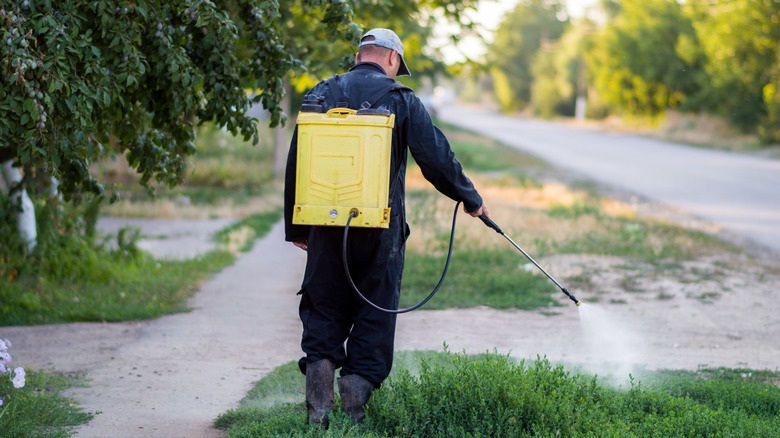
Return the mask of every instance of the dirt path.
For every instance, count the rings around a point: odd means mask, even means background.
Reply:
[[[216,416],[235,406],[257,380],[275,367],[300,357],[296,295],[305,261],[305,253],[283,242],[281,223],[249,253],[204,284],[191,303],[194,311],[142,323],[92,324],[0,328],[0,336],[12,339],[15,360],[43,368],[86,373],[91,385],[71,392],[87,411],[102,411],[91,423],[80,429],[78,437],[216,437],[221,433],[210,426]],[[743,367],[777,369],[780,365],[780,322],[776,311],[780,293],[780,269],[757,266],[743,258],[701,260],[667,271],[654,272],[636,279],[642,292],[626,293],[624,272],[621,259],[607,257],[561,256],[539,261],[560,278],[586,273],[599,288],[597,292],[576,294],[586,303],[580,310],[567,301],[563,307],[534,311],[497,311],[485,308],[439,311],[418,311],[398,317],[397,349],[441,349],[445,341],[451,350],[478,353],[496,350],[522,358],[545,356],[555,361],[586,365],[599,372],[606,370],[627,376],[632,364],[650,368]]]

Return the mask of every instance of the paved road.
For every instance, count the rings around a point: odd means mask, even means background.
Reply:
[[[746,238],[780,252],[780,161],[725,152],[701,149],[624,134],[614,134],[574,128],[563,124],[529,119],[502,116],[491,112],[458,107],[447,107],[440,112],[440,117],[444,120],[487,135],[514,147],[531,153],[557,166],[575,171],[598,181],[625,188],[653,200],[667,204],[717,224]]]

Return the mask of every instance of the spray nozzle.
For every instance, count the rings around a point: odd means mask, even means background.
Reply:
[[[572,294],[564,287],[561,288],[561,289],[563,293],[569,297],[577,306],[581,306],[582,303]]]

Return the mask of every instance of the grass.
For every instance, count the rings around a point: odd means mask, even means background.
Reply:
[[[261,381],[236,409],[221,415],[215,422],[215,426],[228,431],[228,437],[308,437],[453,436],[457,437],[496,436],[530,437],[545,436],[642,437],[733,436],[774,437],[780,433],[780,388],[771,384],[779,379],[780,373],[769,371],[706,369],[695,372],[667,370],[645,373],[632,379],[630,387],[617,389],[605,385],[595,376],[572,373],[543,359],[519,363],[506,356],[495,354],[473,355],[425,352],[402,353],[393,373],[383,386],[372,395],[367,408],[367,419],[364,426],[352,425],[341,411],[337,400],[329,431],[307,425],[303,400],[304,379],[293,362],[278,368]]]
[[[518,268],[518,253],[513,249],[492,250],[480,249],[473,251],[462,249],[454,251],[447,278],[434,299],[425,304],[427,309],[465,308],[479,306],[486,306],[497,309],[517,308],[522,309],[533,309],[546,307],[559,303],[552,298],[557,288],[546,278]],[[441,274],[446,257],[411,252],[407,257],[406,266],[402,286],[401,307],[407,307],[415,304],[427,296],[433,288]]]
[[[94,415],[81,411],[74,401],[60,394],[66,389],[83,384],[83,380],[78,376],[46,372],[31,372],[26,375],[26,384],[23,388],[15,389],[6,381],[6,375],[2,375],[3,380],[0,384],[0,397],[4,402],[0,409],[0,437],[5,438],[30,437],[44,437],[51,438],[71,436],[73,427],[88,422]]]
[[[0,325],[27,325],[90,321],[105,321],[110,322],[149,319],[171,313],[187,311],[186,302],[199,282],[233,262],[235,256],[225,251],[214,251],[202,257],[184,261],[158,261],[143,252],[131,257],[117,252],[86,249],[68,261],[73,264],[83,262],[75,257],[89,258],[88,265],[79,267],[79,271],[88,270],[87,275],[66,273],[63,277],[24,275],[12,282],[0,284]]]

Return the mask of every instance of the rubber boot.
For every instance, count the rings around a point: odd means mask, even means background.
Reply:
[[[308,363],[306,367],[306,400],[308,420],[313,423],[327,428],[328,424],[328,415],[333,408],[334,400],[334,379],[335,365],[327,359],[323,359],[312,363]]]
[[[338,379],[339,392],[341,399],[342,407],[345,412],[349,414],[353,421],[358,423],[362,423],[365,417],[364,407],[368,401],[374,386],[359,375],[348,375]]]

